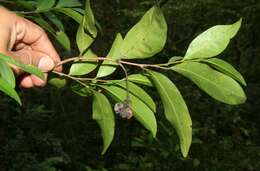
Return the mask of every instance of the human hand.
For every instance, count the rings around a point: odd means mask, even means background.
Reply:
[[[25,73],[21,70],[14,66],[12,67],[16,75],[19,76],[19,83],[21,87],[26,88],[30,88],[34,86],[41,87],[46,84],[47,76],[47,72],[52,70],[55,66],[55,63],[58,63],[60,61],[60,57],[54,48],[43,29],[32,22],[22,17],[18,16],[14,13],[2,7],[0,7],[0,44],[0,52],[7,55],[12,57],[16,60],[24,64],[30,64],[36,66],[44,72],[45,76],[45,80],[42,80],[36,76]],[[62,69],[61,66],[54,69],[55,70],[61,72]]]

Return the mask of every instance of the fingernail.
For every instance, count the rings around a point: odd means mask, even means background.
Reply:
[[[54,62],[51,58],[47,57],[42,57],[39,62],[38,64],[38,68],[40,68],[43,72],[47,72],[53,69],[55,65]]]

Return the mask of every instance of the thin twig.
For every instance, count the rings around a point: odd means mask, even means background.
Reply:
[[[119,60],[118,62],[119,66],[123,69],[125,76],[126,91],[126,102],[129,103],[131,102],[130,98],[129,85],[128,78],[128,74],[126,69],[122,63],[121,64]]]
[[[157,64],[140,64],[126,61],[120,60],[120,63],[128,65],[140,67],[142,69],[149,67],[154,68],[162,69],[165,70],[169,70],[169,68],[160,66]]]
[[[80,77],[76,77],[63,73],[55,71],[52,71],[53,73],[60,76],[69,78],[76,81],[76,80],[81,81],[95,81],[102,82],[106,83],[114,81],[115,80],[105,80],[93,78],[87,78],[83,77],[85,78]]]
[[[166,70],[167,70],[171,69],[167,66],[184,62],[182,60],[178,61],[171,62],[167,63],[159,64],[142,64],[121,60],[109,58],[110,57],[87,57],[87,58],[83,56],[77,56],[75,57],[71,57],[60,62],[56,64],[56,68],[57,67],[70,62],[78,62],[83,61],[89,62],[108,61],[112,62],[119,65],[122,69],[123,70],[125,75],[126,91],[126,101],[130,102],[130,96],[128,78],[128,74],[126,69],[124,65],[135,66],[140,68],[144,70],[149,67],[154,68]],[[75,77],[64,73],[58,72],[53,70],[52,72],[57,75],[71,79],[88,88],[84,81],[95,81],[107,83],[115,80],[105,80],[93,78],[89,78]]]
[[[56,64],[56,68],[57,67],[70,62],[75,62],[86,61],[91,62],[102,61],[106,60],[116,62],[116,60],[114,59],[112,59],[104,57],[90,57],[79,56],[75,57],[71,57],[60,62]]]
[[[28,14],[34,14],[41,13],[41,11],[13,11],[14,13],[19,14],[25,14],[23,15]]]
[[[72,62],[86,61],[90,62],[101,61],[105,61],[105,60],[120,64],[124,64],[138,67],[142,69],[148,67],[161,69],[165,70],[169,70],[169,68],[163,66],[168,66],[174,64],[182,63],[182,61],[177,61],[168,63],[160,64],[140,64],[126,61],[122,60],[118,60],[106,57],[88,57],[88,58],[80,56],[76,56],[78,57],[72,57],[64,60],[56,64],[56,67],[60,66],[67,63]]]
[[[66,77],[71,79],[77,82],[83,86],[87,88],[89,87],[85,84],[85,83],[78,79],[76,79],[76,77],[71,76],[60,72],[54,71],[51,72],[55,74],[56,74],[62,77]]]

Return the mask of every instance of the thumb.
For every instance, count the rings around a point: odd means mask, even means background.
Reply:
[[[17,61],[24,64],[33,65],[37,67],[43,71],[43,72],[47,72],[52,70],[55,66],[54,61],[47,55],[41,52],[35,51],[28,49],[24,49],[22,50],[21,50],[13,52],[9,52],[12,57]],[[23,73],[23,71],[15,66],[13,67],[16,74],[19,75]]]

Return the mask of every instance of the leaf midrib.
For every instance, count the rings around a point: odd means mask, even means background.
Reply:
[[[104,107],[103,109],[102,105],[99,100],[97,100],[98,99],[97,96],[99,96],[100,95],[96,95],[95,94],[97,103],[99,108],[100,110],[101,108],[101,117],[103,118],[99,119],[94,119],[102,125],[100,125],[101,129],[101,130],[103,133],[102,135],[103,139],[104,143],[103,141],[104,145],[103,150],[106,150],[107,148],[107,141],[108,143],[109,146],[109,142],[111,141],[110,138],[110,134],[107,134],[108,136],[109,137],[106,136],[105,129],[102,129],[102,127],[106,127],[104,126],[106,123],[106,122],[104,118],[104,114],[106,113],[104,109],[103,111]],[[108,142],[107,140],[107,138],[110,140]]]
[[[132,45],[133,46],[130,46],[126,52],[128,54],[130,50],[135,49],[139,43],[149,32],[150,35],[151,29],[147,29],[149,30],[144,32],[145,31],[138,32],[140,33],[136,35],[137,39]],[[150,21],[148,26],[151,26],[152,25],[154,20],[152,19],[156,16],[154,16],[154,10],[152,15],[151,13],[152,17],[151,18],[151,23]],[[137,23],[138,24],[134,26],[139,27],[141,27],[142,26],[140,22],[141,22],[141,20]]]
[[[227,89],[224,87],[220,86],[214,82],[213,82],[209,80],[204,77],[202,77],[194,72],[192,72],[192,71],[181,68],[177,68],[177,69],[182,70],[185,72],[187,72],[193,74],[198,77],[202,79],[203,80],[205,80],[211,84],[215,85],[215,87],[219,87],[224,88],[222,89],[228,92],[230,92],[235,96],[240,97],[242,96],[237,96],[236,93],[231,90]]]
[[[204,49],[208,49],[207,46],[209,43],[207,41],[203,41],[202,45],[198,47],[196,47],[195,51],[194,49],[192,54],[191,52],[190,54],[186,56],[185,54],[184,58],[187,59],[191,59],[200,58],[200,57],[196,57],[195,58],[193,57],[195,53],[195,57],[196,55],[197,53]],[[202,59],[203,58],[210,58],[216,56],[222,52],[223,50],[217,53],[218,54],[211,56],[213,55],[205,56],[201,56]],[[230,39],[227,40],[227,44],[226,47],[230,41]],[[217,41],[214,41],[214,44],[216,44],[215,42]],[[212,46],[211,44],[210,46]]]
[[[185,57],[186,56],[186,59],[191,59],[192,56],[202,49],[205,48],[205,47],[207,43],[206,41],[203,41],[203,46],[199,46],[199,48],[189,55],[187,57],[185,54],[184,59]],[[228,26],[226,27],[231,26],[225,31],[226,32],[221,34],[225,34],[229,32],[230,32],[230,29],[231,31],[234,26],[235,28],[235,25],[233,24],[231,25],[221,25],[224,26]],[[232,37],[233,36],[229,36],[225,39],[227,39],[227,43],[226,47],[228,45],[230,41],[234,36]],[[210,57],[212,57],[216,56],[222,52],[220,52],[216,55]],[[208,58],[206,57],[201,57],[204,58]],[[206,29],[205,33],[207,31]],[[195,37],[194,41],[196,39]],[[189,50],[189,47],[188,48]]]
[[[157,79],[158,78],[153,76],[161,88],[162,88],[163,92],[169,100],[168,100],[172,107],[173,105],[174,106],[168,94],[164,88],[163,87],[159,80]],[[175,114],[177,121],[178,119],[178,123],[180,123],[180,121],[178,115],[175,113],[177,113],[175,108],[173,107],[172,108],[173,110],[176,115]],[[185,142],[185,138],[182,137],[184,137],[182,133],[180,133],[183,141]],[[179,124],[178,124],[178,125],[182,126]],[[186,147],[186,142],[185,145]]]
[[[245,81],[243,77],[237,70],[233,70],[233,68],[227,69],[226,68],[230,66],[225,67],[227,66],[222,67],[221,63],[220,65],[217,64],[220,64],[214,61],[208,60],[204,60],[202,61],[210,64],[218,70],[219,70],[218,67],[228,74],[232,76],[230,77],[235,77],[233,78],[243,84],[245,84]],[[222,64],[225,65],[225,63]],[[234,71],[231,71],[232,70]]]

